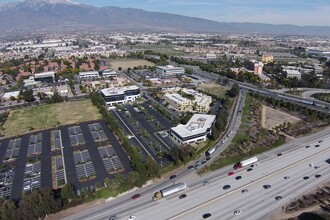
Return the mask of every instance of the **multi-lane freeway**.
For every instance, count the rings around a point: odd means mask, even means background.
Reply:
[[[156,189],[148,190],[141,194],[140,198],[136,200],[132,200],[128,196],[121,199],[119,203],[115,200],[103,205],[77,214],[67,219],[108,219],[111,215],[116,215],[121,219],[128,219],[130,215],[135,215],[139,219],[203,219],[202,215],[209,213],[212,215],[207,219],[267,219],[267,214],[273,210],[289,202],[296,197],[330,179],[329,165],[330,153],[330,127],[320,132],[295,140],[281,147],[257,156],[259,160],[258,166],[248,173],[246,168],[236,171],[234,175],[228,177],[228,172],[233,171],[232,166],[226,167],[216,172],[206,175],[201,178],[189,178],[186,175],[176,182],[185,181],[189,187],[183,191],[157,201],[152,201],[152,197]],[[233,215],[235,210],[239,210],[243,213],[237,216]],[[183,199],[179,199],[179,196],[184,193],[188,196]],[[226,185],[230,185],[230,188],[226,190],[222,189]],[[270,185],[270,189],[265,189],[263,185]],[[209,184],[205,186],[203,182],[207,180]],[[245,193],[240,192],[244,189],[249,190]],[[236,176],[241,176],[241,179],[236,180]],[[314,175],[321,175],[318,179]]]

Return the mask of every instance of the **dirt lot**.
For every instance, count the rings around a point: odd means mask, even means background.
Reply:
[[[89,98],[85,100],[60,103],[52,104],[48,104],[32,107],[28,107],[21,109],[12,111],[3,126],[4,130],[0,132],[6,136],[18,135],[26,132],[31,131],[41,130],[54,127],[61,125],[71,124],[101,119],[101,116],[98,111],[97,107],[94,106]]]
[[[311,191],[300,197],[288,204],[279,209],[275,210],[271,215],[271,220],[282,220],[286,219],[297,220],[322,219],[330,219],[330,181],[321,186],[317,189]]]
[[[218,97],[223,98],[225,97],[225,94],[228,89],[227,87],[223,86],[213,83],[208,83],[206,84],[199,84],[197,87],[197,89],[199,89],[203,91],[207,92],[211,94],[217,95]]]
[[[116,71],[120,67],[122,67],[123,70],[128,70],[126,69],[131,68],[133,69],[134,67],[147,65],[148,66],[155,66],[155,64],[146,60],[138,59],[114,59],[116,60],[111,60],[109,61],[112,69]]]
[[[267,107],[269,106],[262,105],[262,118],[261,123],[262,127],[268,129],[266,130],[270,130],[277,126],[281,125],[282,124],[285,122],[289,122],[293,124],[294,124],[298,123],[301,119],[298,118],[289,114],[278,110],[273,108]]]

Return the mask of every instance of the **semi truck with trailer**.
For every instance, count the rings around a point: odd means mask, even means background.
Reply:
[[[153,200],[157,200],[170,195],[178,192],[187,188],[186,184],[185,182],[181,182],[165,188],[160,190],[161,191],[156,192],[153,197]]]
[[[253,157],[242,161],[240,161],[235,164],[234,163],[234,168],[235,170],[255,163],[258,161],[257,157]]]

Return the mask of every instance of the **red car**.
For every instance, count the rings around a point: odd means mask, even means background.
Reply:
[[[234,172],[230,172],[229,171],[228,176],[231,176],[235,174]]]
[[[132,199],[136,199],[140,197],[140,194],[136,194],[132,196]]]

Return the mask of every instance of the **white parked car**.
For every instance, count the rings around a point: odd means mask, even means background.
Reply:
[[[23,189],[26,190],[30,190],[31,188],[31,186],[29,185],[26,186],[25,185]]]

